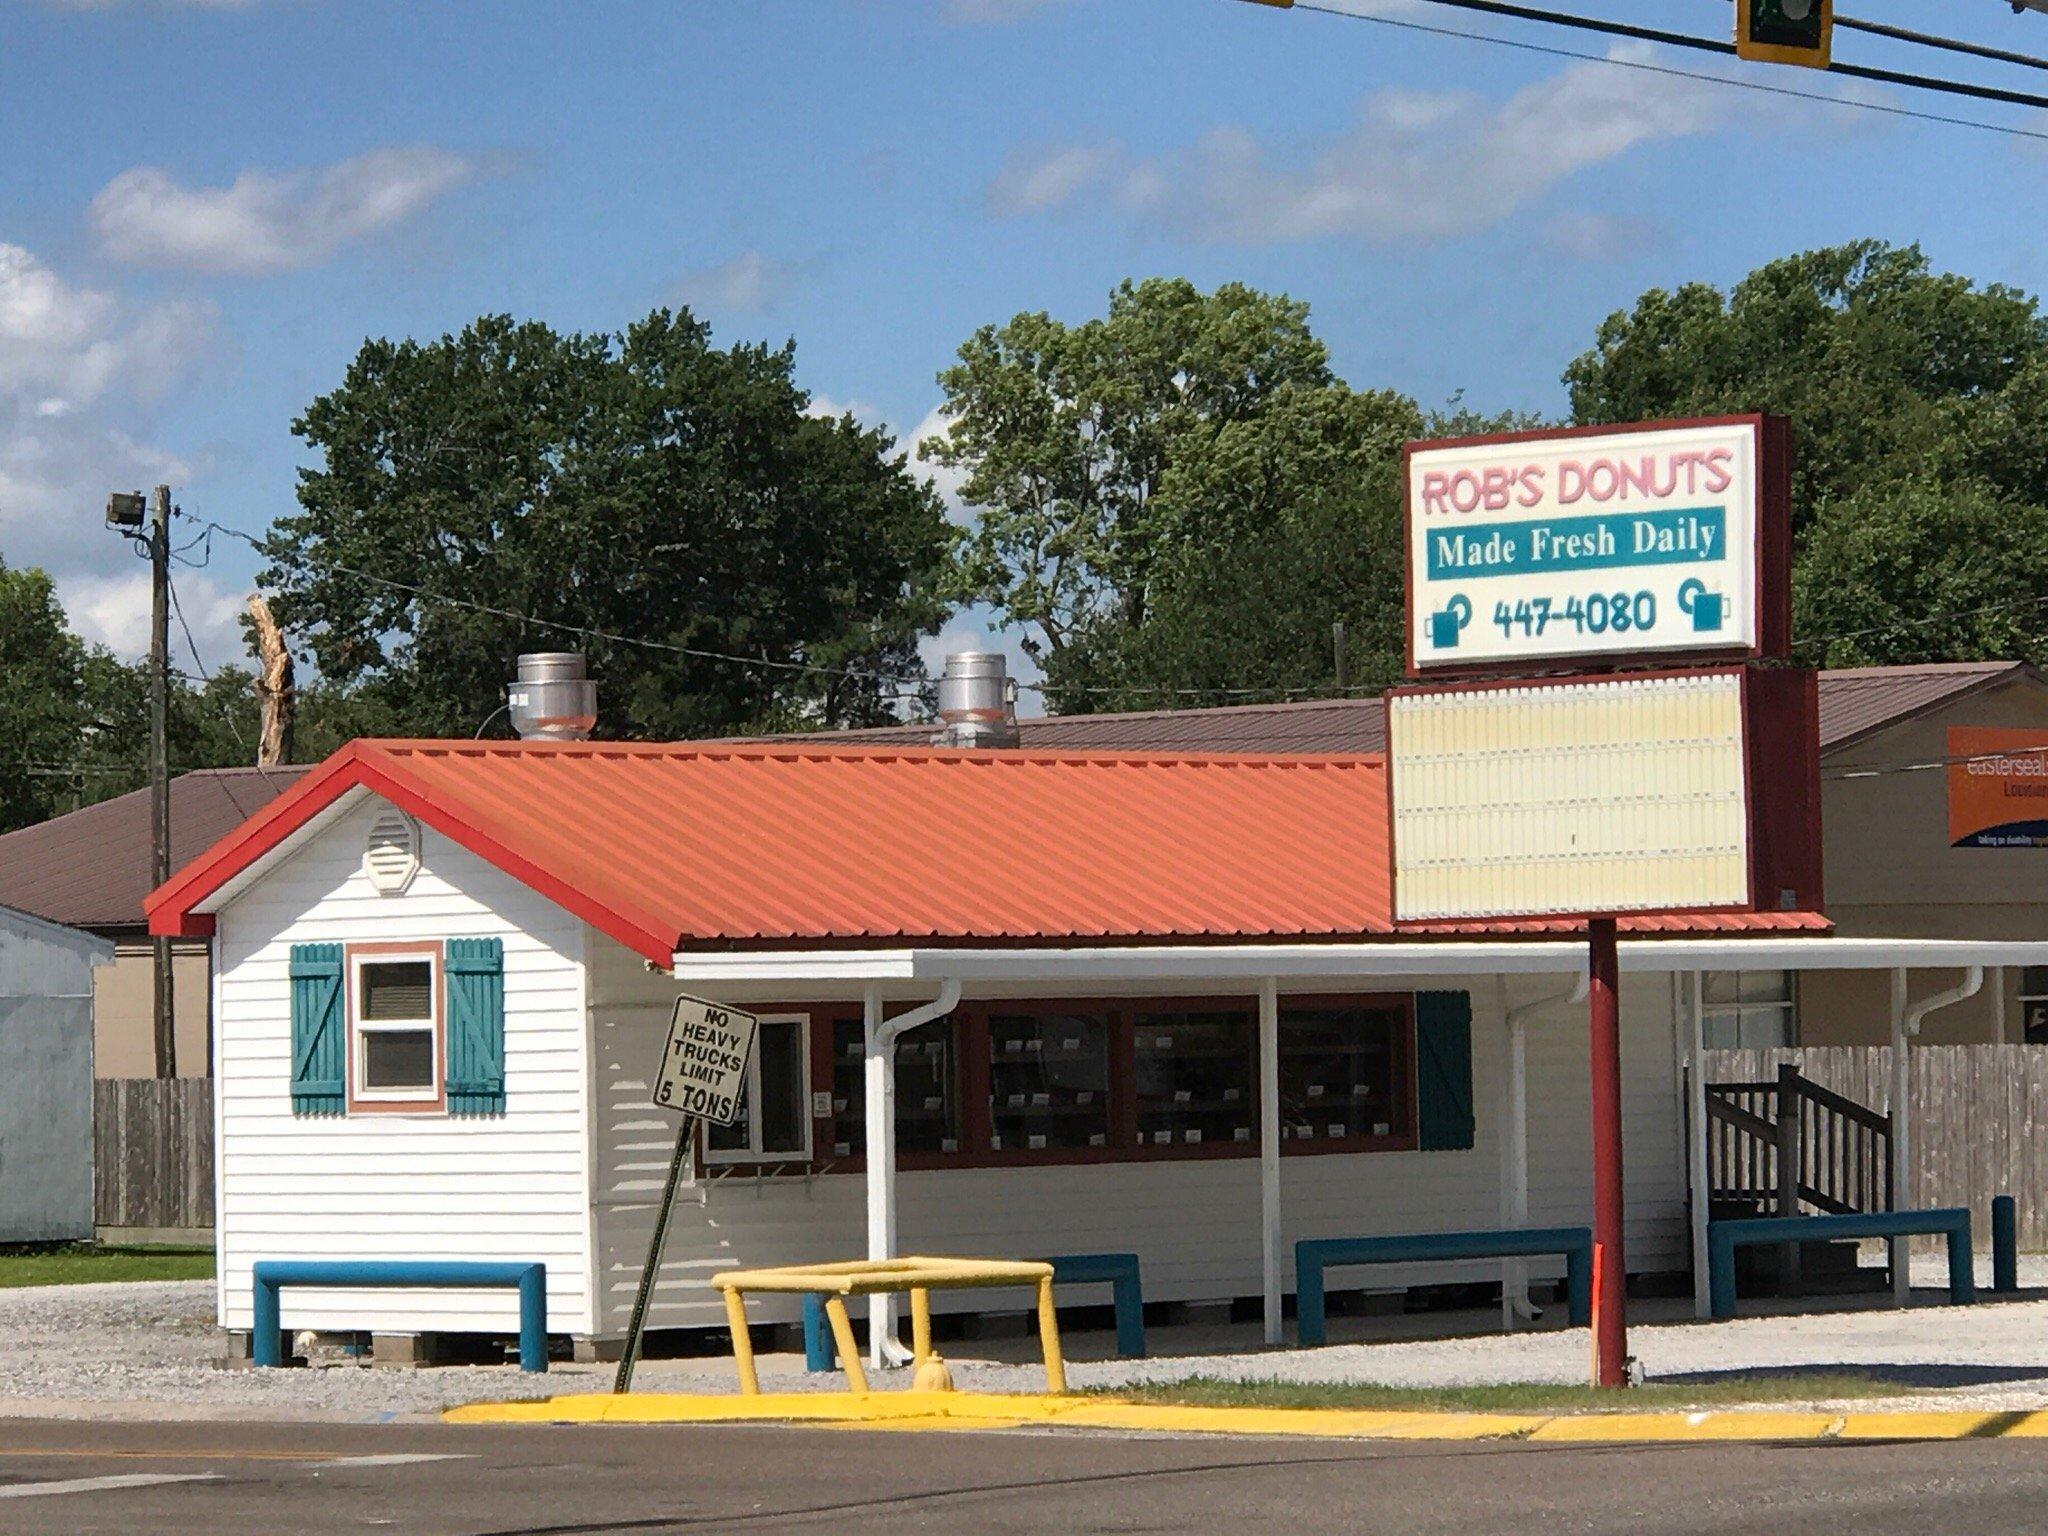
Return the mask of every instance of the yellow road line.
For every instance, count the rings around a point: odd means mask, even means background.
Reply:
[[[1549,1444],[1654,1444],[1711,1441],[1946,1440],[1977,1438],[2048,1438],[2048,1412],[2001,1413],[1955,1412],[1842,1413],[1771,1410],[1542,1415],[1453,1412],[1214,1407],[1126,1402],[1100,1397],[994,1395],[905,1391],[867,1394],[785,1393],[749,1397],[658,1393],[571,1395],[536,1401],[473,1404],[446,1411],[446,1421],[467,1424],[660,1424],[783,1423],[915,1432],[1044,1425],[1127,1432],[1209,1433],[1219,1435],[1453,1441],[1520,1439]]]

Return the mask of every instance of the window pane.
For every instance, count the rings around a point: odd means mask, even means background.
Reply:
[[[1722,1050],[1738,1048],[1740,1041],[1738,1035],[1738,1025],[1739,1015],[1732,1011],[1706,1013],[1702,1019],[1702,1048],[1708,1050]]]
[[[751,1118],[751,1106],[748,1093],[742,1091],[738,1116],[730,1126],[709,1125],[706,1130],[706,1145],[711,1151],[744,1153],[751,1150],[750,1128]]]
[[[1731,1003],[1739,999],[1740,973],[1725,971],[1708,971],[1703,974],[1703,1002],[1708,1005]]]
[[[1788,1047],[1793,1043],[1790,1037],[1791,1012],[1788,1008],[1764,1006],[1743,1008],[1734,1013],[1737,1037],[1741,1047],[1748,1049],[1771,1049]]]
[[[1406,1035],[1403,1017],[1397,1010],[1357,1006],[1336,1008],[1282,1008],[1279,1021],[1279,1080],[1282,1138],[1305,1141],[1406,1134],[1412,1126],[1405,1067]]]
[[[803,1023],[791,1020],[761,1022],[756,1047],[759,1054],[762,1097],[760,1151],[770,1154],[801,1153],[805,1147],[808,1115],[809,1075]]]
[[[2023,1037],[2026,1044],[2048,1044],[2048,1000],[2029,1000],[2023,1004],[2022,1012]]]
[[[407,1020],[432,1018],[432,964],[424,959],[386,962],[366,962],[360,968],[359,1018],[364,1021]]]
[[[431,1092],[434,1088],[433,1065],[433,1038],[431,1030],[410,1030],[379,1029],[364,1032],[361,1036],[363,1053],[364,1088],[368,1090],[421,1089]]]
[[[2022,997],[2048,997],[2048,966],[2028,966],[2021,969],[2020,993]]]
[[[960,1139],[955,1037],[952,1025],[944,1023],[918,1030],[899,1040],[896,1049],[896,1131],[898,1151],[957,1153]],[[857,1019],[841,1019],[833,1025],[833,1157],[864,1156],[865,1057],[863,1024]]]
[[[1253,1141],[1256,1118],[1256,1024],[1250,1011],[1208,1013],[1169,1012],[1137,1014],[1133,1019],[1138,1145],[1145,1146]]]
[[[1790,971],[1751,971],[1739,973],[1739,997],[1744,1002],[1788,1003],[1792,1000],[1792,981]]]
[[[991,1015],[988,1021],[993,1149],[1007,1151],[1107,1146],[1109,1123],[1108,1086],[1108,1021],[1102,1014]]]

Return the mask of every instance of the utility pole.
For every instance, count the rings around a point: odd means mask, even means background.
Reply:
[[[150,716],[149,765],[151,788],[153,843],[153,887],[165,884],[171,871],[169,785],[167,743],[168,687],[168,595],[171,504],[169,486],[160,484],[153,492],[148,543],[151,572],[151,630],[149,660]],[[176,1077],[176,1052],[171,940],[157,935],[153,939],[155,1072],[160,1080]]]

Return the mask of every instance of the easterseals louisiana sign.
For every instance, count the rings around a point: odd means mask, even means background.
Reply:
[[[756,1016],[685,995],[676,1001],[667,1043],[656,1077],[653,1098],[656,1105],[726,1127],[738,1120],[758,1025]]]
[[[1408,444],[1404,461],[1409,663],[1414,673],[1552,666],[1591,659],[1782,656],[1789,628],[1787,433],[1782,419],[1752,416],[1695,422],[1530,433]]]
[[[1954,848],[2048,849],[2048,732],[2035,729],[1984,727],[1949,727],[1946,740],[1949,844]]]

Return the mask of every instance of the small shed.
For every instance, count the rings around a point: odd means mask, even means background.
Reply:
[[[0,1243],[89,1240],[93,1235],[93,969],[113,962],[116,948],[110,941],[8,907],[0,907]]]

